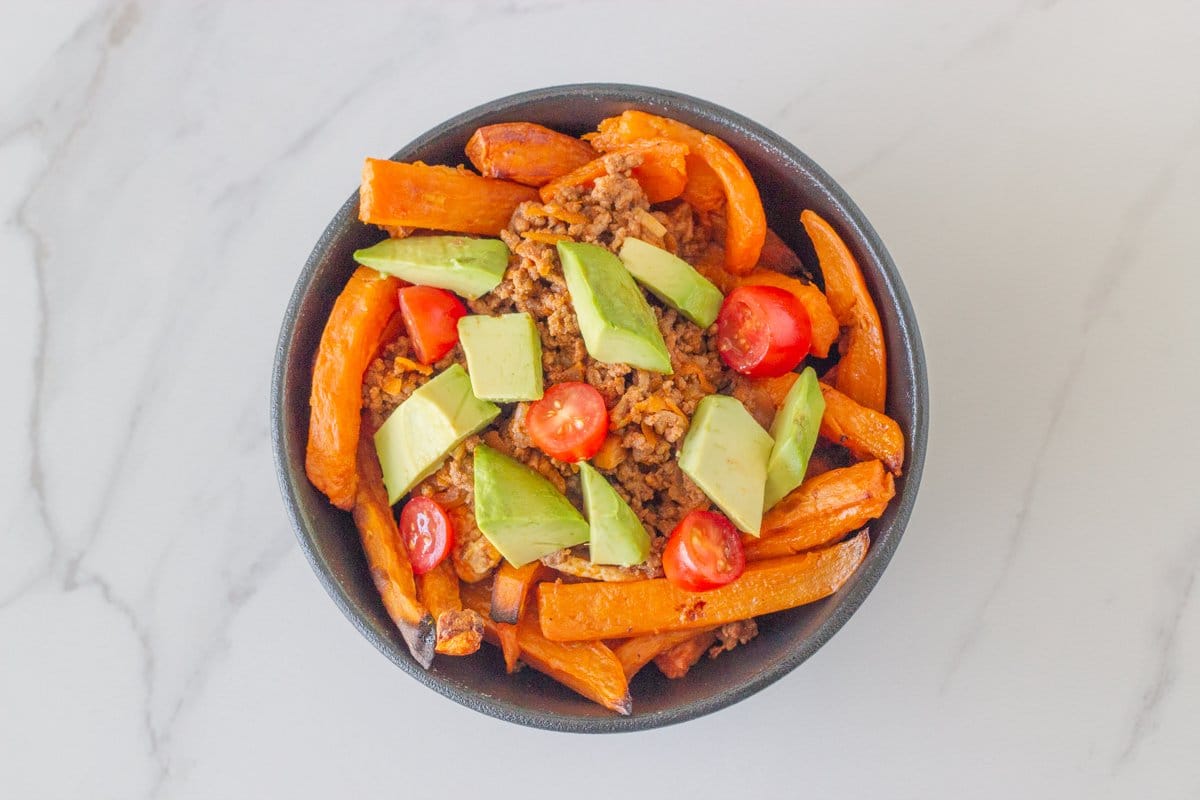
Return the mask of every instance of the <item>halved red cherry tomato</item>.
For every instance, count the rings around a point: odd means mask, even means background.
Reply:
[[[598,452],[606,437],[609,425],[608,413],[602,395],[590,384],[579,382],[565,382],[550,387],[541,399],[531,404],[526,417],[526,430],[535,445],[548,455],[561,461],[574,462],[590,458]]]
[[[745,571],[746,562],[740,535],[726,517],[716,512],[695,510],[685,516],[672,532],[662,554],[663,567],[666,578],[675,585],[685,590],[697,592],[719,588],[738,578]]]
[[[717,346],[721,358],[731,369],[750,377],[776,377],[794,369],[809,351],[811,343],[811,323],[804,307],[793,294],[779,287],[760,285],[748,285],[736,288],[725,297],[717,320],[718,332]]]
[[[418,358],[423,364],[432,364],[446,355],[458,341],[457,321],[468,313],[465,306],[454,294],[442,289],[425,286],[409,286],[399,290],[399,306],[405,326]]]
[[[401,512],[399,528],[415,575],[423,575],[435,567],[449,554],[454,542],[454,529],[448,513],[435,501],[425,496],[416,496],[408,501]]]

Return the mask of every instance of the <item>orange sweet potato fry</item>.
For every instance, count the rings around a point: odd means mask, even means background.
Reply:
[[[655,657],[654,662],[659,669],[667,678],[674,679],[683,678],[716,640],[716,633],[710,630],[706,632],[694,633],[692,637],[678,644]]]
[[[497,570],[493,579],[490,612],[491,618],[498,622],[514,624],[522,617],[530,590],[541,574],[541,563],[537,561],[532,562],[521,567],[514,567],[505,560]]]
[[[598,158],[542,186],[540,193],[543,202],[549,203],[557,192],[564,188],[589,184],[608,173],[606,158],[613,155],[639,155],[642,159],[641,164],[632,170],[632,175],[642,187],[651,203],[661,202],[678,197],[683,190],[687,180],[686,165],[687,145],[667,140],[648,140],[630,144]]]
[[[435,625],[433,617],[418,600],[412,569],[398,531],[382,480],[382,475],[372,438],[364,435],[358,444],[357,457],[359,476],[352,516],[357,527],[372,579],[388,614],[400,631],[414,659],[427,669],[432,662],[435,646]]]
[[[765,514],[760,537],[743,536],[746,558],[752,561],[784,557],[826,546],[880,516],[895,493],[894,480],[879,461],[871,461],[828,471],[805,481]]]
[[[708,628],[813,602],[834,593],[865,558],[870,539],[864,531],[852,539],[825,549],[790,557],[752,563],[736,581],[712,591],[693,593],[678,588],[664,578],[623,583],[592,582],[568,584],[559,582],[539,584],[538,607],[541,631],[550,641],[569,642],[628,637],[675,630]]]
[[[761,269],[766,269],[784,273],[794,273],[802,267],[802,263],[799,257],[785,241],[772,229],[768,227],[762,250],[756,268]]]
[[[628,684],[620,663],[610,649],[600,641],[574,642],[558,642],[547,639],[542,633],[535,617],[531,614],[525,616],[515,627],[522,661],[582,695],[619,714],[629,715],[632,704]],[[495,643],[499,640],[499,624],[491,620],[489,613],[490,595],[483,586],[466,586],[461,594],[464,604],[484,617],[485,635],[488,641]]]
[[[588,163],[597,157],[596,151],[585,141],[533,123],[514,122],[489,125],[477,129],[466,145],[466,155],[482,176],[509,180],[530,186],[539,187]]]
[[[596,132],[585,135],[599,151],[608,152],[639,141],[663,138],[683,142],[691,147],[698,147],[702,133],[678,121],[634,110],[630,110],[618,116],[602,120]],[[687,182],[681,197],[693,207],[702,211],[716,211],[725,203],[725,191],[720,176],[695,149],[688,153],[686,160]]]
[[[806,310],[811,324],[812,336],[810,352],[821,359],[827,356],[831,347],[840,334],[839,322],[831,308],[829,301],[816,285],[804,282],[794,277],[771,270],[757,269],[739,278],[742,285],[769,285],[784,289],[794,295]]]
[[[681,630],[638,636],[626,639],[612,649],[620,662],[627,678],[631,680],[646,664],[680,644],[687,642],[705,633],[711,634],[716,628],[709,628],[699,634],[693,630]]]
[[[495,236],[508,226],[511,216],[521,202],[537,200],[537,190],[512,182],[479,176],[464,169],[415,163],[404,163],[368,158],[365,162],[360,190],[359,220],[369,224],[420,228]]]
[[[436,567],[416,578],[420,599],[429,610],[436,622],[436,653],[459,656],[474,653],[479,649],[483,635],[483,622],[478,613],[470,609],[464,609],[461,601],[459,580],[450,562],[442,561]]]
[[[899,425],[892,419],[884,414],[861,405],[828,384],[821,383],[820,388],[825,400],[825,409],[821,420],[820,435],[828,440],[846,447],[857,458],[862,460],[879,459],[892,475],[901,475],[904,456],[904,437]]]
[[[669,139],[687,144],[691,155],[700,157],[719,182],[724,194],[727,225],[725,248],[726,268],[737,274],[745,274],[757,264],[766,236],[766,220],[760,196],[751,174],[735,151],[721,140],[678,121],[630,109],[617,117],[609,118],[601,122],[596,133],[587,137],[598,150],[606,152],[623,144],[653,138]],[[704,169],[700,171],[706,185],[703,192],[711,191],[711,180]],[[698,190],[688,193],[699,203],[706,203]]]
[[[520,647],[517,628],[516,624],[494,623],[496,643],[501,649],[505,663],[507,674],[513,674],[517,671],[520,655]]]
[[[355,504],[357,482],[356,453],[359,441],[362,380],[365,371],[380,345],[383,333],[398,306],[398,290],[403,284],[372,269],[360,267],[353,274],[335,302],[322,334],[315,359],[310,400],[310,417],[306,456],[306,472],[313,485],[326,494],[334,505],[349,511]]]
[[[840,325],[848,329],[838,366],[836,388],[862,405],[880,412],[885,411],[887,380],[886,346],[879,316],[860,269],[846,244],[828,223],[810,209],[801,213],[801,220],[813,243],[825,281],[827,299]]]

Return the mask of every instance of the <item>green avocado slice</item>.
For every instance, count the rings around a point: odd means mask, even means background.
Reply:
[[[465,438],[487,426],[500,412],[500,408],[492,403],[478,399],[472,392],[469,377],[461,365],[454,364],[416,390],[394,410],[376,433],[374,440],[390,502],[394,504],[417,483],[437,470],[449,452]]]
[[[806,367],[791,388],[773,421],[771,431],[774,443],[769,460],[763,507],[768,510],[803,481],[817,438],[825,405],[816,374],[812,367]]]
[[[618,257],[599,245],[571,242],[559,242],[557,248],[571,300],[588,353],[597,360],[608,363],[621,363],[654,372],[672,374],[670,356],[653,312],[640,289]]]
[[[679,467],[729,518],[738,529],[756,536],[760,531],[768,462],[773,444],[771,436],[754,419],[738,399],[718,394],[704,397],[697,407],[679,454]]]
[[[502,280],[508,265],[509,250],[502,240],[496,239],[479,239],[462,236],[414,236],[401,239],[386,239],[368,248],[358,250],[353,254],[356,262],[415,284],[445,289],[469,299],[475,299],[495,288]]]
[[[564,548],[587,542],[589,538],[589,526],[580,513],[554,485],[530,468],[486,445],[481,444],[474,449],[474,506],[477,526],[482,533],[513,566],[522,566]]]
[[[599,471],[586,462],[582,461],[579,465],[586,513],[591,529],[590,548],[590,561],[595,564],[631,566],[643,563],[649,554],[651,538],[636,514]]]
[[[705,328],[713,324],[719,313],[724,297],[717,287],[685,261],[666,251],[635,238],[626,238],[618,256],[634,278],[662,301],[682,314],[693,323]]]

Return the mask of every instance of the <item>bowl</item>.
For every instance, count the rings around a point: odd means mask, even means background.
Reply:
[[[529,668],[507,676],[498,649],[487,647],[469,658],[438,657],[427,672],[412,659],[372,584],[350,515],[333,507],[306,479],[304,464],[312,362],[328,313],[355,266],[351,253],[380,239],[380,231],[357,220],[358,191],[345,202],[320,237],[300,275],[286,309],[275,360],[270,403],[275,463],[284,501],[301,546],[323,586],[355,627],[399,668],[428,687],[465,706],[506,721],[556,731],[603,733],[646,729],[690,720],[738,702],[783,677],[816,652],[853,614],[876,583],[898,545],[915,502],[925,454],[928,395],[924,356],[914,313],[896,267],[875,231],[842,188],[798,148],[759,124],[713,103],[669,91],[632,85],[584,84],[538,89],[489,102],[442,123],[395,153],[395,160],[451,164],[464,163],[464,145],[477,126],[508,121],[530,121],[576,135],[593,129],[600,120],[633,107],[675,118],[723,139],[740,154],[758,183],[770,225],[810,264],[815,263],[811,246],[798,220],[801,209],[812,208],[839,231],[856,257],[878,306],[889,350],[888,410],[904,431],[908,445],[905,475],[896,481],[897,495],[883,516],[871,525],[872,544],[860,568],[837,593],[819,602],[759,619],[760,635],[748,645],[718,659],[704,662],[684,679],[671,681],[652,669],[642,670],[630,686],[635,705],[631,716],[616,716]]]

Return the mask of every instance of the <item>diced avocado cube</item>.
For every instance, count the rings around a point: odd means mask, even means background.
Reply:
[[[509,250],[502,240],[496,239],[479,239],[462,236],[414,236],[400,239],[388,239],[354,253],[354,259],[359,263],[415,284],[446,289],[469,299],[474,299],[492,290],[501,282],[508,265]]]
[[[806,367],[791,388],[773,421],[771,431],[774,443],[768,463],[767,480],[765,490],[764,509],[769,509],[802,482],[817,438],[825,405],[816,374],[812,367]]]
[[[468,370],[474,395],[482,399],[503,402],[541,399],[543,392],[543,374],[540,337],[532,317],[528,313],[522,312],[492,317],[481,315],[470,315],[460,318],[457,324],[460,342],[466,357]]]
[[[693,417],[679,454],[679,467],[729,518],[738,529],[756,536],[760,531],[768,462],[773,444],[770,434],[760,426],[737,399],[723,395],[708,395],[701,400]]]
[[[589,538],[589,526],[580,513],[552,483],[528,467],[488,446],[481,444],[474,449],[474,506],[477,526],[482,533],[513,566],[521,566],[561,549],[587,542]]]
[[[559,242],[557,247],[564,275],[586,348],[592,357],[605,363],[621,363],[654,372],[668,374],[672,372],[670,357],[653,312],[643,294],[619,258],[598,245],[570,242]]]
[[[412,489],[414,485],[437,470],[449,452],[465,438],[487,426],[500,412],[500,408],[492,403],[476,398],[472,392],[469,377],[461,365],[454,364],[416,390],[394,410],[376,433],[374,439],[389,497],[389,503],[395,503]]]
[[[719,289],[685,261],[666,251],[635,238],[627,238],[620,251],[619,257],[633,277],[664,303],[678,311],[691,321],[702,327],[708,327],[716,320],[724,298]]]
[[[637,515],[600,472],[586,462],[580,462],[580,469],[585,509],[591,530],[589,549],[591,562],[595,564],[630,566],[643,563],[649,554],[651,538]]]

